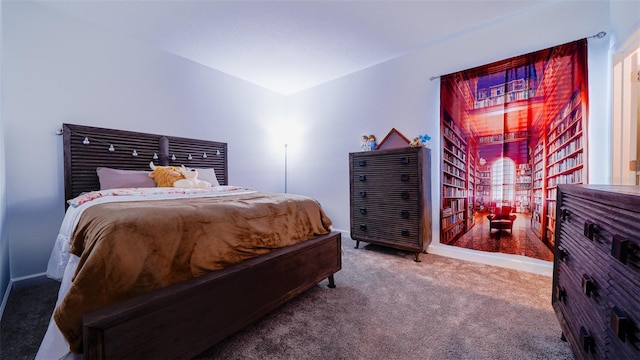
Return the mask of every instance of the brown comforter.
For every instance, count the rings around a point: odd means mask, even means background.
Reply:
[[[71,252],[81,258],[69,292],[54,312],[54,319],[75,353],[82,352],[82,316],[87,313],[168,285],[189,279],[268,252],[272,249],[288,246],[330,231],[331,221],[314,199],[296,195],[256,193],[221,197],[106,203],[92,206],[84,211],[71,239]]]

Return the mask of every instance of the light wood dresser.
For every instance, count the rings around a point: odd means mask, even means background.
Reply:
[[[431,241],[431,207],[430,149],[422,147],[407,147],[397,149],[381,150],[350,153],[350,207],[351,211],[350,224],[351,237],[356,241],[356,249],[360,241],[415,252],[415,261],[419,261],[420,253],[425,252]]]
[[[640,188],[635,186],[559,185],[557,195],[552,303],[562,329],[563,336],[569,343],[576,359],[640,359],[640,254]]]

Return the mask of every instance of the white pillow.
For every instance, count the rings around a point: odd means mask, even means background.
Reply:
[[[200,180],[209,182],[212,186],[220,186],[213,168],[195,168],[198,172],[198,179]]]

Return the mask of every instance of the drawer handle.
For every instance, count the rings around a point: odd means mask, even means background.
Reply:
[[[406,157],[401,157],[400,162],[402,164],[409,164],[409,158],[405,156]]]
[[[401,193],[401,198],[404,199],[409,199],[409,193],[408,191],[404,191],[402,192]]]
[[[595,291],[596,289],[595,284],[593,280],[589,275],[585,274],[583,274],[582,279],[582,286],[583,292],[587,297],[591,297],[592,293],[595,297]]]
[[[569,259],[569,254],[565,249],[561,248],[559,250],[559,257],[562,262],[567,262]]]
[[[623,264],[627,264],[627,256],[629,248],[629,240],[619,235],[614,235],[613,237],[612,244],[611,255]]]
[[[407,210],[402,210],[401,213],[401,217],[405,219],[408,219],[410,216],[410,212]]]
[[[362,167],[365,166],[366,166],[366,160],[362,159],[363,160],[359,160],[358,165]]]
[[[359,175],[359,181],[366,181],[366,175]]]
[[[613,332],[624,342],[626,339],[627,328],[628,320],[625,314],[618,308],[615,305],[611,310],[611,314],[610,327]]]
[[[359,227],[361,231],[366,231],[367,229],[367,225],[365,224],[360,224]]]
[[[360,197],[366,197],[366,191],[360,191],[359,194]]]
[[[599,229],[598,229],[596,224],[591,221],[587,220],[584,224],[584,235],[590,239],[591,240],[593,240],[595,232],[596,233],[598,233]]]
[[[404,236],[409,236],[409,230],[405,229],[402,229],[401,231],[401,235]]]
[[[581,326],[580,329],[580,343],[584,352],[588,353],[593,351],[594,343],[593,337],[590,334],[584,327],[585,326]]]
[[[407,174],[401,174],[401,181],[405,181],[403,182],[409,181],[409,175]]]
[[[566,304],[567,300],[567,294],[566,289],[563,288],[558,286],[556,289],[556,299]]]
[[[567,209],[562,209],[562,221],[566,221],[569,217],[570,215],[570,211]]]
[[[359,210],[360,214],[366,214],[367,212],[366,208],[360,208]]]

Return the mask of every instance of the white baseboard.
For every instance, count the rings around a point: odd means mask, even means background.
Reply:
[[[4,295],[2,299],[2,303],[0,305],[0,320],[2,319],[7,302],[8,302],[9,296],[13,287],[13,283],[10,279]]]
[[[12,279],[13,287],[16,288],[28,287],[43,284],[48,282],[55,281],[47,277],[46,273],[42,273],[34,274],[17,278]]]
[[[473,250],[438,243],[432,244],[427,249],[427,253],[443,256],[470,261],[511,269],[528,272],[540,275],[551,277],[553,273],[553,262],[545,261],[529,257],[518,255],[499,253],[488,252]]]
[[[454,246],[437,243],[432,243],[427,250],[428,254],[433,254],[448,257],[511,269],[528,272],[540,275],[551,277],[553,273],[553,262],[545,261],[524,256],[500,253],[487,252],[467,249]],[[341,232],[343,237],[350,239],[350,232],[338,229],[332,229]]]

